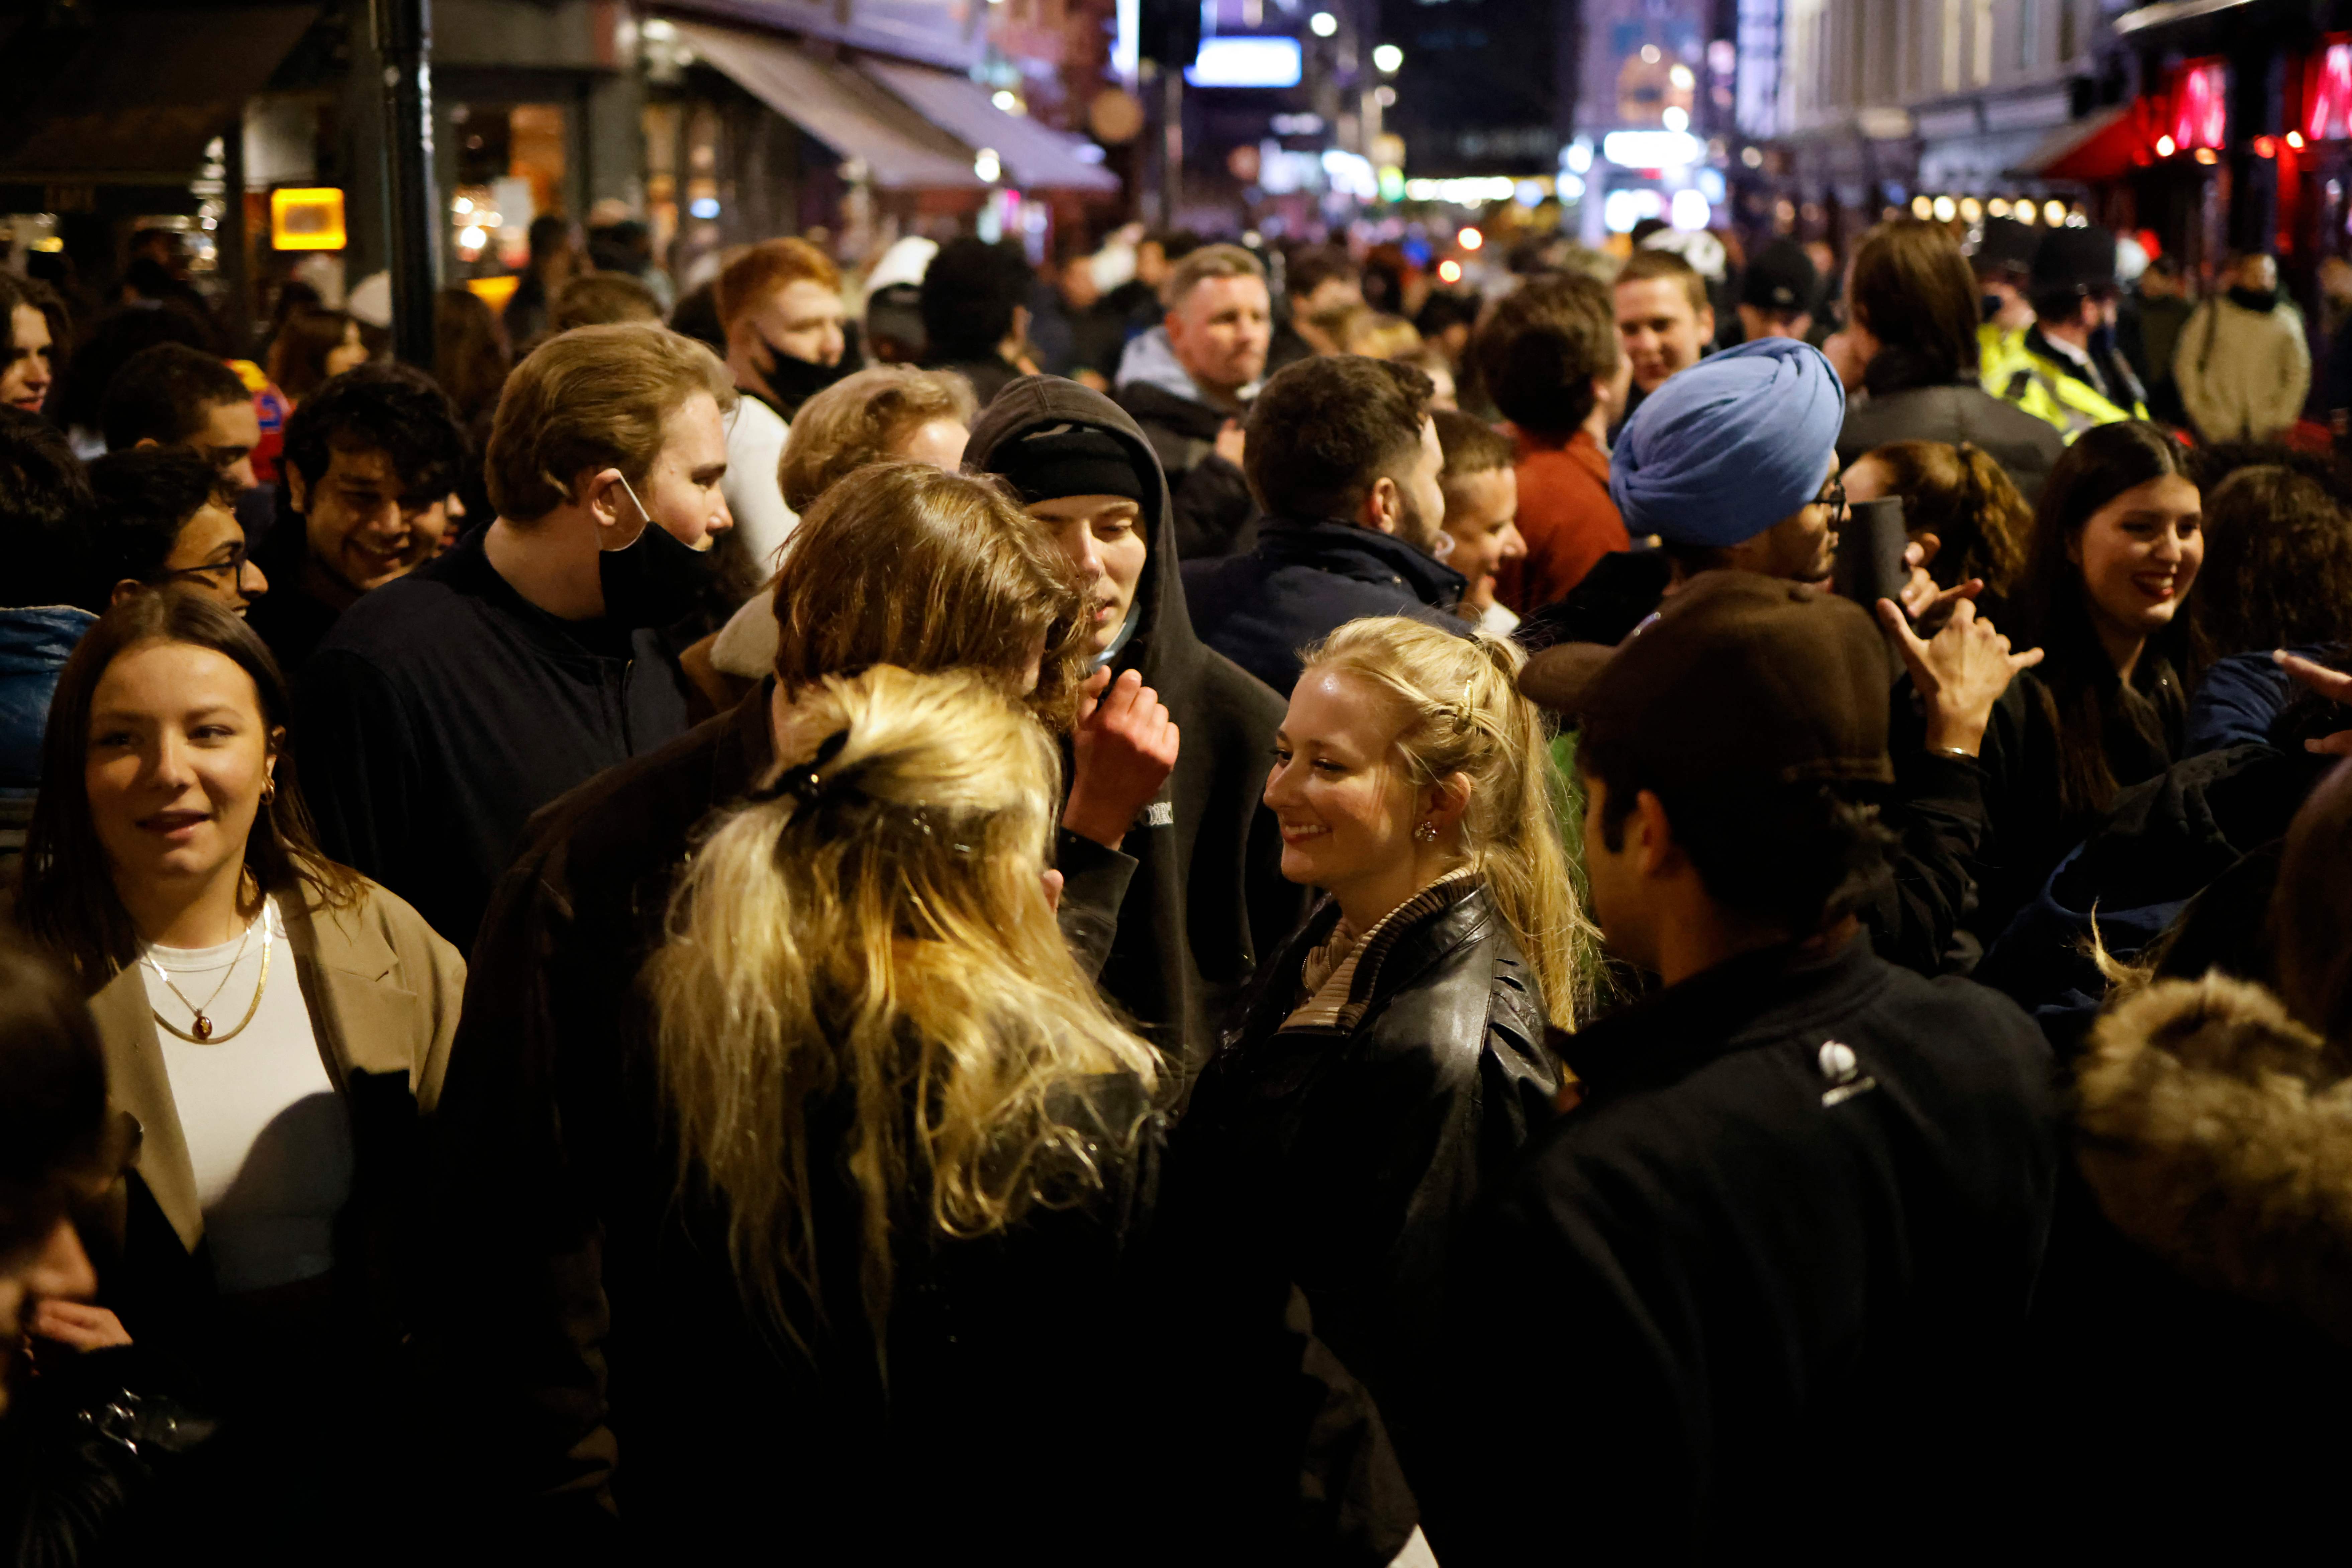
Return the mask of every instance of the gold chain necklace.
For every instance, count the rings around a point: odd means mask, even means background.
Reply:
[[[180,1029],[150,1005],[156,1023],[176,1037],[192,1043],[224,1043],[238,1035],[255,1017],[266,989],[273,941],[266,924],[268,918],[267,908],[248,925],[220,984],[201,1008],[188,999],[149,952],[142,957],[165,985],[193,1014],[193,1033]],[[215,1026],[206,1011],[232,978],[256,925],[263,927],[264,942],[259,976],[251,1004],[236,1026],[215,1038]]]

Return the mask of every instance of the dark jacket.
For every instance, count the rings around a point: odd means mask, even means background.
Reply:
[[[2264,988],[2215,974],[2157,983],[2100,1019],[2078,1080],[2071,1152],[2033,1316],[2012,1458],[2018,1476],[2056,1478],[2021,1522],[2046,1560],[2315,1562],[2339,1551],[2337,1524],[2315,1500],[2335,1496],[2352,1460],[2352,1441],[2340,1423],[2314,1416],[2352,1399],[2352,1326],[2340,1280],[2352,1240],[2343,1152],[2347,1138],[2339,1064],[2345,1041],[2325,1047]]]
[[[530,605],[490,566],[479,531],[415,573],[368,594],[344,616],[314,657],[297,689],[303,781],[327,854],[401,894],[461,951],[470,948],[493,885],[518,849],[530,815],[603,769],[656,748],[688,727],[683,679],[656,632],[562,620]]]
[[[1147,381],[1129,381],[1118,388],[1118,400],[1141,427],[1159,458],[1172,493],[1178,553],[1185,560],[1223,557],[1246,552],[1255,542],[1256,508],[1241,468],[1215,452],[1214,444],[1226,420],[1237,417]]]
[[[1219,1277],[1141,1290],[1160,1121],[1149,1118],[1137,1158],[1103,1161],[1107,1187],[1062,1210],[1039,1209],[1005,1236],[964,1244],[939,1240],[917,1203],[897,1218],[896,1279],[887,1329],[888,1393],[859,1296],[858,1218],[842,1151],[812,1158],[824,1318],[801,1322],[805,1352],[762,1324],[730,1268],[724,1213],[699,1190],[680,1191],[677,1146],[659,1105],[637,976],[658,939],[671,883],[705,819],[742,796],[772,767],[769,682],[740,704],[657,752],[605,773],[542,813],[487,920],[439,1114],[439,1232],[450,1242],[436,1342],[472,1416],[454,1468],[494,1504],[541,1499],[524,1541],[610,1524],[602,1498],[651,1561],[763,1541],[813,1562],[943,1555],[984,1519],[1028,1531],[1023,1546],[1048,1562],[1197,1552],[1251,1508],[1247,1550],[1269,1551],[1298,1527],[1320,1544],[1301,1559],[1379,1563],[1402,1545],[1412,1514],[1368,1406],[1286,1303],[1287,1284]],[[1154,1299],[1220,1306],[1242,1297],[1265,1310],[1243,1323],[1206,1314],[1182,1333],[1152,1317]],[[1144,1507],[1142,1495],[1181,1476],[1202,1484],[1190,1507]],[[818,1140],[845,1119],[822,1101],[809,1109]],[[1326,1489],[1319,1508],[1298,1502],[1303,1474]],[[1219,1400],[1231,1400],[1230,1427],[1202,1424]]]
[[[1300,652],[1348,621],[1367,616],[1406,616],[1466,636],[1469,625],[1452,612],[1467,587],[1464,577],[1400,538],[1343,522],[1267,518],[1250,553],[1186,572],[1187,599],[1202,606],[1193,620],[1202,640],[1286,698],[1301,672]]]
[[[1533,1132],[1549,1120],[1559,1080],[1532,973],[1481,884],[1463,878],[1427,888],[1371,933],[1356,956],[1348,1005],[1334,1017],[1286,1022],[1301,1004],[1301,966],[1338,924],[1339,908],[1329,900],[1265,967],[1197,1092],[1171,1156],[1171,1186],[1192,1184],[1202,1227],[1234,1247],[1256,1247],[1307,1292],[1319,1334],[1373,1392],[1411,1472],[1447,1359],[1442,1352],[1442,1288],[1455,1228],[1481,1192],[1502,1176]]]
[[[2186,758],[2155,777],[2122,791],[2085,842],[2065,858],[1990,945],[1976,977],[2004,991],[2032,1012],[2061,1053],[2070,1053],[2100,1009],[2106,987],[2089,952],[2095,921],[2099,942],[2116,959],[2134,963],[2177,927],[2193,899],[2220,906],[2209,895],[2247,857],[2277,840],[2335,760],[2253,742]],[[2263,903],[2269,885],[2265,877],[2251,904],[2252,928],[2240,931],[2244,941],[2262,951]],[[2230,972],[2263,979],[2268,971],[2233,959]],[[2210,959],[2220,960],[2209,944],[2200,944]]]
[[[2060,796],[2059,730],[2054,702],[2039,669],[2021,673],[1995,703],[1979,756],[1986,836],[1977,857],[1978,903],[1964,923],[1982,952],[2038,892],[2057,864],[2097,826],[2101,810],[2068,806]],[[2152,653],[2142,656],[2128,689],[2109,672],[2102,689],[2106,762],[2119,787],[2160,775],[2179,752],[2187,708],[2182,680],[2168,660]],[[1898,753],[1917,749],[1922,721],[1898,705],[1893,741]]]
[[[990,471],[1003,445],[1048,425],[1076,424],[1101,429],[1126,446],[1150,493],[1143,521],[1150,549],[1136,595],[1135,627],[1112,658],[1114,673],[1135,669],[1166,706],[1181,736],[1177,764],[1161,795],[1113,852],[1066,832],[1057,841],[1057,861],[1066,879],[1063,903],[1082,950],[1093,944],[1074,925],[1081,918],[1105,946],[1098,955],[1100,985],[1170,1055],[1195,1071],[1213,1049],[1217,1029],[1258,961],[1286,938],[1305,910],[1302,894],[1281,878],[1279,828],[1260,801],[1284,705],[1274,691],[1195,637],[1179,571],[1172,510],[1151,448],[1135,422],[1108,397],[1069,381],[1040,375],[1009,383],[977,422],[964,457],[968,466]]]
[[[48,710],[62,668],[83,635],[98,617],[87,611],[68,605],[0,609],[0,858],[20,853],[40,781],[43,744]]]
[[[1971,384],[1902,385],[1898,383],[1885,393],[1875,389],[1850,404],[1836,447],[1841,464],[1849,466],[1875,448],[1895,442],[1914,440],[1974,445],[2001,464],[2029,505],[2036,501],[2049,475],[2066,446],[2057,428]]]
[[[1444,1486],[1417,1470],[1435,1554],[1449,1566],[1558,1561],[1571,1550],[1599,1563],[1818,1551],[1825,1536],[1851,1544],[1967,1531],[1983,1479],[2004,1474],[1998,1371],[2024,1323],[2049,1223],[2058,1158],[2058,1114],[2046,1049],[2027,1018],[1997,994],[1957,978],[1930,982],[1879,961],[1859,935],[1837,951],[1769,950],[1736,957],[1562,1041],[1583,1100],[1545,1132],[1464,1238],[1449,1312],[1461,1361]],[[1496,1342],[1515,1330],[1541,1339],[1499,1376]]]

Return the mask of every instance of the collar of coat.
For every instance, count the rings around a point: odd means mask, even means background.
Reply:
[[[1424,605],[1436,608],[1452,608],[1467,590],[1467,579],[1401,538],[1348,521],[1269,517],[1262,521],[1256,553],[1273,565],[1304,565],[1358,581],[1402,586]]]
[[[1466,866],[1438,879],[1379,921],[1341,960],[1314,994],[1291,1013],[1276,1033],[1347,1036],[1360,1025],[1377,996],[1381,971],[1400,942],[1431,918],[1466,900],[1484,885],[1475,871]]]
[[[436,1016],[446,998],[434,975],[410,973],[367,904],[352,910],[307,907],[300,898],[280,895],[279,905],[293,964],[329,1078],[346,1097],[354,1074],[401,1074],[422,1110],[436,1100],[456,1018]],[[132,1164],[184,1245],[193,1252],[205,1230],[191,1157],[173,1100],[159,1034],[141,969],[134,963],[118,972],[89,1002],[106,1058],[111,1104],[135,1120],[137,1144]],[[384,895],[370,886],[367,903],[381,902]]]
[[[1786,944],[1739,954],[1556,1042],[1588,1100],[1673,1083],[1714,1059],[1846,1016],[1885,984],[1889,968],[1874,954],[1867,934],[1859,933],[1826,954],[1810,943]]]

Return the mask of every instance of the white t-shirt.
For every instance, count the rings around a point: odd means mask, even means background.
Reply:
[[[1498,602],[1481,612],[1476,624],[1479,629],[1494,637],[1508,638],[1520,623],[1520,616]]]
[[[157,1027],[174,1106],[185,1137],[221,1290],[233,1295],[320,1276],[331,1268],[333,1223],[350,1195],[354,1159],[348,1110],[322,1058],[274,898],[239,951],[237,941],[201,951],[146,946],[140,967],[153,1011],[184,1033],[194,1033],[192,1003],[203,1007],[215,1032],[211,1042],[195,1043]],[[266,989],[250,1022],[237,1029],[261,982],[264,951],[268,952]],[[155,973],[159,965],[187,1001]]]
[[[765,403],[747,393],[740,395],[728,426],[726,445],[728,470],[720,484],[740,544],[760,579],[774,573],[781,552],[797,525],[798,517],[784,502],[778,484],[778,467],[789,431],[788,423]]]

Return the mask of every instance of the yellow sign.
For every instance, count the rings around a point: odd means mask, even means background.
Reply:
[[[495,311],[502,312],[517,289],[520,280],[518,275],[508,275],[465,279],[464,287],[484,301]]]
[[[340,188],[323,187],[316,188],[278,188],[270,193],[272,246],[278,250],[341,250],[347,245],[343,193]]]

